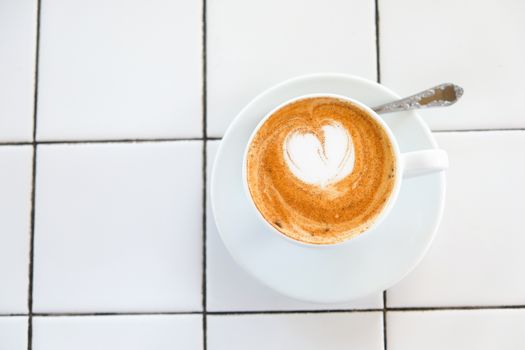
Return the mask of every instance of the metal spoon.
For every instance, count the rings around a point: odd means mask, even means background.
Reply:
[[[417,109],[437,107],[444,107],[449,106],[457,102],[463,94],[463,89],[455,84],[449,83],[444,83],[405,98],[378,106],[371,108],[378,114],[402,111]]]

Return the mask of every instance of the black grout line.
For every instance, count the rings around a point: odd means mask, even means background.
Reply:
[[[377,308],[371,308],[369,309],[329,309],[307,310],[275,310],[253,311],[211,311],[207,312],[208,315],[221,316],[232,316],[255,315],[275,315],[298,314],[315,314],[338,313],[357,313],[376,312],[380,312],[384,310]]]
[[[379,0],[374,0],[375,6],[375,28],[376,60],[376,77],[379,84],[381,83],[381,73],[380,36],[380,19]],[[383,344],[384,350],[387,350],[387,292],[386,290],[382,292],[383,302],[382,315],[383,327]]]
[[[33,323],[32,320],[32,316],[30,316],[28,317],[28,321],[27,340],[27,346],[28,350],[32,350],[32,335],[33,333],[32,328]]]
[[[202,0],[202,87],[202,136],[204,140],[203,144],[202,163],[202,283],[202,323],[203,349],[207,350],[207,216],[206,212],[207,206],[207,142],[208,138],[207,133],[207,0]]]
[[[431,307],[387,307],[386,309],[380,308],[356,309],[333,309],[287,310],[240,311],[206,311],[206,315],[221,316],[256,315],[275,315],[298,314],[313,314],[336,313],[358,313],[381,312],[385,311],[390,312],[421,312],[444,311],[503,310],[525,310],[525,304],[523,305],[505,305],[483,306],[453,306]],[[143,316],[166,315],[203,315],[204,311],[199,311],[149,312],[144,312],[65,312],[42,312],[32,313],[31,316],[46,317],[71,317],[94,316]],[[29,313],[13,313],[1,314],[0,312],[0,317],[12,317],[29,316]]]
[[[185,312],[180,312],[106,312],[84,313],[33,313],[33,316],[38,317],[78,317],[101,316],[103,317],[108,316],[157,316],[162,315],[166,316],[181,315],[200,315],[203,313],[199,311],[191,311]]]
[[[33,144],[32,171],[32,176],[31,203],[30,226],[29,249],[28,284],[28,326],[27,335],[28,349],[31,350],[32,348],[32,331],[33,329],[32,324],[33,302],[34,259],[34,246],[35,224],[35,204],[36,182],[36,174],[37,150],[37,146]]]
[[[203,145],[202,174],[202,187],[203,185],[202,194],[202,283],[202,305],[203,315],[202,319],[203,335],[203,349],[207,350],[207,316],[206,318],[207,310],[207,217],[206,213],[207,201],[207,193],[206,189],[207,183],[207,141],[204,141]]]
[[[15,146],[46,145],[91,144],[123,143],[145,143],[168,142],[200,141],[218,141],[222,140],[222,137],[197,137],[193,138],[151,138],[129,139],[112,139],[90,140],[54,140],[30,141],[8,141],[0,142],[0,146]],[[525,131],[525,128],[503,128],[483,129],[455,129],[431,130],[432,133],[463,133],[474,132],[472,133],[481,132],[500,132]]]
[[[497,306],[453,306],[431,307],[397,307],[387,308],[388,311],[401,312],[406,312],[429,311],[449,311],[472,310],[496,310],[519,309],[525,309],[525,305],[499,305]]]
[[[207,313],[203,313],[202,317],[203,335],[203,349],[206,350],[207,350]]]
[[[0,317],[24,317],[29,315],[26,313],[11,313],[1,314],[0,312]]]
[[[173,142],[196,141],[204,141],[206,138],[200,138],[154,138],[150,139],[146,138],[142,139],[120,139],[98,140],[75,140],[53,141],[49,140],[45,141],[37,141],[38,144],[93,144],[116,143],[143,143],[166,142]]]
[[[385,291],[387,290],[383,291],[383,314],[382,312],[383,318],[383,340],[384,350],[387,350],[387,291]]]
[[[380,25],[379,4],[379,0],[374,0],[375,6],[375,35],[376,57],[376,79],[378,83],[381,83],[381,79],[380,48]]]
[[[37,146],[36,142],[37,128],[38,93],[39,83],[39,70],[41,15],[41,0],[37,0],[36,5],[36,19],[35,58],[34,81],[33,110],[33,121],[32,146],[33,150],[32,169],[31,208],[30,226],[29,249],[28,283],[28,318],[27,341],[27,346],[28,350],[32,350],[33,340],[32,341],[33,329],[32,315],[33,311],[33,296],[34,262],[34,246],[35,224],[35,204],[36,182]]]
[[[33,108],[33,130],[32,139],[33,143],[36,139],[37,131],[37,114],[38,100],[39,78],[39,67],[40,45],[40,31],[41,9],[41,0],[37,0],[36,6],[37,6],[36,31],[35,61],[34,80],[34,85]]]
[[[218,141],[222,140],[222,137],[196,137],[192,138],[151,138],[129,139],[112,139],[90,140],[54,140],[30,141],[8,141],[0,142],[0,146],[12,146],[45,145],[92,144],[123,143],[145,143],[166,142],[201,141]],[[490,132],[525,131],[525,128],[494,128],[490,129],[481,128],[477,129],[453,129],[431,130],[432,133],[447,133]]]
[[[0,146],[31,146],[35,143],[31,142],[0,142]]]
[[[149,143],[172,142],[199,141],[218,141],[222,140],[222,137],[207,137],[205,138],[170,138],[150,139],[146,138],[140,139],[117,139],[95,140],[57,140],[35,141],[36,142],[28,141],[14,141],[0,142],[0,147],[5,146],[24,146],[47,145],[64,145],[87,144],[102,144],[125,143]],[[501,128],[497,129],[462,129],[440,130],[431,130],[432,133],[463,133],[474,132],[472,133],[481,132],[500,132],[525,131],[525,128]]]
[[[207,139],[207,76],[207,25],[206,21],[207,17],[207,5],[206,0],[202,0],[202,28],[201,26],[202,34],[202,134],[204,139]]]
[[[0,142],[0,146],[13,146],[36,145],[48,145],[89,144],[96,144],[119,143],[148,143],[171,142],[198,141],[211,141],[222,140],[222,137],[209,137],[205,138],[170,138],[150,139],[146,138],[142,139],[114,139],[92,140],[56,140],[36,141],[34,142],[30,141],[26,141]]]
[[[28,281],[28,310],[30,316],[33,308],[33,285],[34,263],[34,248],[35,214],[36,175],[37,151],[37,147],[35,146],[33,147],[32,168],[32,176],[31,195],[30,202],[31,200],[30,223],[29,252]]]
[[[433,133],[456,133],[475,132],[487,132],[508,131],[524,131],[525,129],[525,128],[500,128],[486,129],[481,128],[477,129],[455,129],[445,130],[447,129],[441,130],[432,130]]]

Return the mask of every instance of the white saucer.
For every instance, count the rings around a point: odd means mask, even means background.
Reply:
[[[297,245],[269,232],[267,227],[256,218],[243,191],[242,174],[243,153],[251,133],[261,118],[276,106],[296,96],[314,93],[332,93],[351,97],[372,106],[393,100],[399,97],[383,86],[357,77],[335,74],[318,74],[288,80],[262,93],[241,111],[229,127],[220,145],[213,169],[211,185],[211,203],[217,227],[225,245],[237,263],[261,282],[281,293],[297,299],[316,302],[341,302],[362,297],[389,288],[412,270],[423,257],[430,245],[441,218],[444,201],[445,177],[443,172],[403,181],[397,202],[388,217],[375,229],[338,246],[317,248]],[[418,114],[410,111],[382,116],[395,135],[402,152],[438,147],[429,129]]]

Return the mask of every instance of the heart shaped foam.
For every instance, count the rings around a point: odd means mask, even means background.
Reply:
[[[352,138],[346,129],[340,124],[335,122],[322,126],[323,140],[321,140],[313,133],[295,131],[286,137],[283,147],[284,157],[286,163],[291,172],[302,181],[306,183],[325,187],[344,178],[352,172],[355,160],[355,156]]]

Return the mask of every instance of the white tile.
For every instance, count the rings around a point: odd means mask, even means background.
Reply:
[[[42,11],[39,71],[38,138],[42,140],[55,139],[93,139],[171,137],[196,137],[201,135],[201,58],[202,54],[201,25],[201,2],[158,0],[149,1],[103,0],[84,1],[80,0],[47,0],[42,3]]]
[[[523,151],[525,147],[525,131],[508,131],[504,132],[438,133],[436,137],[441,147],[448,151],[450,159],[450,167],[447,174],[447,191],[444,217],[436,238],[429,252],[415,271],[388,292],[388,306],[447,306],[525,304],[525,280],[523,276],[525,237],[523,227],[523,199],[525,195],[525,167],[523,161]]]
[[[202,333],[202,317],[198,315],[185,315],[163,316],[111,316],[51,317],[34,317],[33,322],[33,350],[89,350],[93,349],[104,350],[122,349],[133,350],[146,349],[171,350],[176,349],[193,350],[202,349],[203,338]]]
[[[208,0],[207,5],[207,53],[208,133],[213,136],[221,136],[230,122],[241,109],[245,105],[259,93],[270,86],[292,77],[305,74],[323,72],[340,72],[358,75],[375,80],[376,72],[374,1],[349,1],[329,0],[321,2],[294,0],[289,1],[269,0],[246,1],[240,0]]]
[[[440,350],[444,349],[451,350],[490,350],[494,349],[521,350],[525,348],[525,310],[477,310],[414,312],[389,312],[387,317],[388,333],[387,337],[389,350]]]
[[[0,146],[0,153],[0,313],[20,313],[27,312],[28,292],[30,230],[31,208],[32,172],[32,156],[33,152],[31,146]]]
[[[45,312],[160,311],[201,310],[202,232],[202,185],[201,142],[182,142],[122,144],[92,144],[39,146],[37,153],[37,174],[35,246],[34,311]]]
[[[345,309],[382,308],[382,293],[378,293],[369,297],[355,301],[337,304],[324,304],[303,302],[284,296],[261,284],[238,266],[227,251],[220,238],[213,217],[210,204],[209,190],[208,188],[207,213],[207,308],[211,311],[222,311],[281,310]],[[206,184],[210,184],[212,168],[219,142],[215,141],[208,143],[208,180]]]
[[[383,343],[382,316],[380,312],[360,313],[302,314],[215,316],[208,316],[208,332],[207,341],[209,350],[242,350],[246,349],[257,350],[267,349],[278,350],[292,349],[311,350],[321,349],[326,350],[360,349],[373,350],[383,349]]]
[[[0,317],[0,349],[13,350],[27,350],[27,328],[28,324],[27,317]]]
[[[0,141],[31,141],[33,132],[33,113],[36,33],[36,0],[2,0],[0,4],[0,114]]]
[[[525,97],[523,86],[525,75],[525,41],[522,36],[525,31],[525,2],[521,0],[489,0],[476,2],[449,0],[440,1],[426,0],[401,0],[397,1],[380,1],[381,81],[402,95],[410,94],[443,82],[452,81],[465,88],[464,97],[457,105],[445,110],[439,109],[422,111],[421,113],[434,129],[512,128],[525,127],[525,118],[520,103]]]

